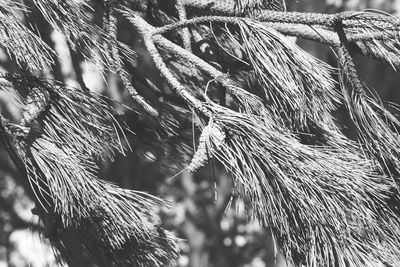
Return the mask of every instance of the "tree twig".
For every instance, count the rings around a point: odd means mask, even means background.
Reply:
[[[191,36],[189,28],[186,27],[181,30],[181,35],[184,47],[189,51],[192,51],[191,46]],[[180,21],[184,21],[188,19],[187,18],[186,7],[182,4],[181,0],[178,0],[176,4],[177,9],[178,11],[179,19]]]
[[[153,117],[158,117],[159,115],[158,111],[148,103],[146,101],[137,91],[132,85],[127,74],[122,65],[122,60],[120,56],[119,57],[119,52],[117,40],[117,20],[115,12],[112,6],[110,8],[109,30],[110,36],[110,41],[112,53],[114,60],[114,67],[117,73],[120,77],[125,87],[128,91],[134,101],[141,107],[150,115]]]
[[[81,90],[86,92],[91,91],[87,87],[85,83],[83,78],[82,71],[80,64],[80,60],[79,60],[77,52],[73,50],[71,45],[70,41],[67,40],[67,43],[70,54],[72,65],[73,68],[76,76],[77,81],[79,84],[81,88]]]

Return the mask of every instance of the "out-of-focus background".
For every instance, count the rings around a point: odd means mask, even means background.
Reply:
[[[182,239],[181,244],[182,255],[178,261],[178,266],[203,267],[259,267],[286,266],[284,261],[279,255],[268,230],[246,219],[246,211],[239,209],[237,213],[225,205],[233,192],[230,180],[217,164],[210,164],[194,175],[184,172],[174,175],[159,166],[169,163],[165,159],[161,162],[150,157],[140,157],[133,152],[130,156],[117,158],[115,162],[105,164],[103,176],[124,187],[147,191],[173,202],[171,209],[161,211],[166,227]],[[10,161],[4,149],[0,148],[0,267],[25,267],[58,266],[50,248],[38,233],[39,226],[37,219],[30,212],[33,205],[20,185],[19,175]],[[302,0],[296,1],[288,0],[288,10],[293,11],[321,12],[330,13],[347,10],[379,9],[392,14],[400,14],[400,0]],[[388,66],[360,56],[357,61],[362,74],[371,87],[375,88],[383,99],[400,103],[400,94],[397,87],[400,82],[400,74],[396,73]],[[81,59],[81,66],[86,85],[93,91],[106,94],[116,100],[129,104],[129,97],[115,76],[102,77],[96,67]],[[77,85],[68,50],[62,37],[51,30],[44,21],[38,27],[42,35],[64,58],[59,59],[51,76],[73,86]],[[315,43],[297,40],[302,47],[319,58],[335,66],[337,61],[331,50]],[[0,93],[0,107],[2,114],[18,119],[20,112],[6,94]],[[13,71],[16,67],[0,49],[0,68],[4,71]],[[149,59],[142,55],[137,63],[143,66],[143,71],[152,71]],[[127,31],[122,37],[128,44],[138,45]],[[88,262],[81,266],[91,266]]]

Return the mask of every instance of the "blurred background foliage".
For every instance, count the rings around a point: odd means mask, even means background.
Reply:
[[[117,158],[114,162],[103,163],[103,176],[123,187],[146,191],[164,198],[174,203],[170,209],[162,211],[166,227],[172,230],[180,239],[182,255],[178,262],[178,266],[185,267],[262,267],[285,266],[284,261],[278,254],[268,230],[246,219],[246,210],[233,211],[228,205],[232,192],[231,181],[216,163],[210,164],[195,174],[180,172],[180,168],[164,168],[173,164],[169,161],[174,158],[174,150],[164,157],[156,157],[149,152],[144,154],[133,153],[126,157]],[[1,148],[0,153],[0,267],[25,267],[58,266],[50,248],[38,234],[40,227],[37,219],[31,214],[32,202],[24,192],[19,175],[10,161],[5,151]],[[94,91],[105,94],[116,100],[131,105],[131,100],[114,74],[103,78],[94,65],[76,57],[71,61],[65,42],[42,18],[34,18],[39,22],[37,26],[43,39],[65,57],[56,59],[52,73],[45,74],[70,85],[77,86],[76,74],[72,64],[79,64],[87,87]],[[400,0],[306,0],[296,1],[288,0],[288,11],[300,11],[332,13],[347,10],[379,9],[392,14],[400,14]],[[397,88],[400,83],[400,75],[395,73],[390,67],[366,58],[360,57],[356,59],[363,76],[372,87],[379,88],[379,94],[383,99],[399,103],[400,95]],[[132,79],[140,91],[140,82],[135,82],[136,77],[139,81],[142,73],[154,73],[153,82],[157,83],[157,75],[141,44],[129,30],[121,30],[121,41],[131,45],[138,53],[138,58],[131,66],[135,74]],[[337,58],[331,50],[318,44],[298,39],[299,44],[306,50],[334,66]],[[7,95],[0,94],[0,111],[9,118],[20,119],[21,113]],[[0,53],[0,69],[11,72],[18,68],[4,53]],[[128,121],[137,115],[127,113],[124,118]],[[90,266],[90,263],[84,262],[81,266]],[[30,16],[39,16],[33,12]]]

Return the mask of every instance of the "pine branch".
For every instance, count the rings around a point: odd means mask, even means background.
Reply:
[[[262,80],[263,88],[269,88],[271,84],[275,83],[275,87],[280,86],[276,91],[278,93],[287,94],[284,91],[286,87],[288,94],[294,94],[293,88],[298,88],[298,96],[273,96],[270,90],[265,91],[270,95],[266,98],[275,105],[281,105],[286,102],[288,106],[282,110],[291,110],[287,112],[286,120],[291,120],[294,113],[297,113],[300,108],[307,108],[309,104],[322,109],[318,111],[316,110],[301,111],[300,115],[303,119],[300,120],[300,124],[305,124],[307,114],[314,116],[320,115],[326,117],[328,113],[321,114],[321,110],[325,111],[333,108],[333,102],[338,102],[338,98],[333,92],[333,82],[327,72],[327,67],[301,51],[288,42],[284,41],[284,37],[278,37],[280,44],[271,44],[270,48],[265,47],[266,55],[258,66],[254,66],[255,61],[260,57],[260,53],[264,50],[259,48],[254,48],[254,53],[248,48],[238,44],[246,53],[250,60],[254,59],[252,63],[256,70],[259,70],[257,77],[269,77]],[[224,87],[229,91],[235,91],[233,88],[237,88],[234,82],[230,82],[228,78],[205,62],[193,56],[161,37],[156,37],[154,42],[174,54],[178,57],[182,57],[184,62],[190,62],[201,69],[205,71],[214,78],[221,82]],[[239,25],[253,25],[249,27],[257,27],[250,33],[241,32],[241,37],[232,37],[234,42],[238,43],[237,38],[246,42],[245,36],[264,31],[261,26],[250,21],[233,20],[228,18],[229,21]],[[300,66],[309,60],[310,64],[302,70],[288,70],[286,74],[282,76],[282,69],[276,72],[276,75],[271,74],[269,70],[273,70],[277,64],[281,65],[284,62],[288,62],[288,67],[295,66]],[[271,47],[274,54],[270,58],[276,54],[277,47],[284,47],[279,55],[286,55],[285,51],[296,50],[292,55],[287,54],[287,58],[279,58],[281,63],[271,62],[270,66],[265,66],[269,61],[267,57]],[[292,81],[293,85],[287,84],[289,76],[290,78],[293,72],[305,76],[301,77],[293,77]],[[155,35],[170,30],[165,26],[155,30]],[[308,92],[303,86],[310,88],[321,88],[320,92]],[[294,54],[294,60],[299,59],[296,63],[289,63],[293,57]],[[255,104],[254,110],[259,110],[260,105]],[[263,37],[263,44],[267,40],[272,38],[267,37]],[[325,77],[312,77],[318,73]],[[281,110],[283,106],[277,106],[275,110]],[[325,85],[321,85],[320,81],[326,81]],[[236,90],[235,95],[240,94],[240,90]],[[296,104],[296,100],[305,102]],[[303,55],[301,60],[297,55]],[[314,121],[321,121],[320,117]],[[315,95],[321,96],[318,100]],[[307,96],[312,98],[306,100]],[[313,71],[314,68],[320,69]],[[295,48],[290,48],[289,45]],[[246,99],[246,96],[241,98]],[[296,117],[294,120],[298,121]]]
[[[183,46],[189,51],[191,51],[191,36],[190,32],[188,28],[184,28],[181,30],[181,34],[183,42]],[[176,5],[178,12],[180,22],[181,21],[183,21],[187,19],[186,8],[181,2],[182,1],[178,0]]]
[[[312,40],[335,47],[340,42],[334,34],[334,22],[338,17],[344,21],[344,27],[348,33],[348,38],[352,43],[353,50],[373,58],[387,62],[397,69],[399,57],[396,53],[398,23],[397,18],[384,15],[365,12],[342,13],[329,15],[323,14],[318,14],[287,12],[266,11],[261,17],[252,17],[252,20],[266,23],[265,26],[272,27],[285,34]],[[207,22],[215,22],[235,24],[241,19],[231,14],[234,17],[208,16],[203,16],[167,25],[158,30],[159,34],[173,30]]]
[[[201,102],[188,92],[174,76],[165,64],[162,58],[153,42],[151,26],[142,19],[136,16],[129,17],[131,23],[136,27],[143,37],[144,42],[146,47],[154,62],[156,67],[164,77],[169,84],[176,92],[179,95],[190,105],[195,109],[205,115],[209,114],[208,113],[207,109],[204,108]]]
[[[159,53],[154,45],[155,44],[167,51],[183,62],[188,62],[212,77],[222,86],[238,99],[241,105],[243,105],[244,109],[251,111],[256,111],[262,113],[263,104],[259,98],[241,89],[239,85],[227,75],[218,70],[200,58],[166,39],[158,35],[163,32],[164,27],[158,28],[154,28],[142,20],[136,17],[133,13],[128,10],[121,10],[120,12],[124,15],[137,27],[142,26],[143,38],[147,43],[147,47],[151,55],[157,55]],[[172,79],[166,79],[172,81],[177,79],[171,76],[170,70],[165,70],[165,67],[162,67]],[[173,88],[182,88],[179,82],[175,81]],[[161,58],[158,56],[159,65],[164,65]],[[188,103],[192,103],[197,102],[189,100]],[[199,103],[194,105],[202,106]]]
[[[158,111],[145,101],[145,99],[141,96],[138,93],[129,80],[127,72],[124,69],[122,64],[123,64],[122,60],[119,55],[119,50],[117,44],[117,22],[116,13],[113,6],[110,6],[109,22],[108,27],[109,25],[109,31],[111,40],[110,40],[113,59],[114,59],[114,68],[120,77],[125,87],[128,91],[134,101],[147,112],[150,116],[155,117],[159,117]]]
[[[100,53],[101,57],[97,62],[100,69],[116,72],[133,99],[152,119],[143,124],[142,138],[163,147],[163,151],[191,154],[188,140],[182,128],[191,129],[190,116],[192,109],[199,118],[201,133],[197,150],[186,169],[195,172],[212,158],[217,160],[232,174],[235,191],[251,217],[270,228],[289,264],[296,266],[396,266],[400,260],[400,224],[397,207],[399,203],[396,184],[400,171],[398,139],[400,120],[361,82],[351,51],[387,62],[397,69],[400,65],[398,33],[399,21],[396,17],[365,12],[347,12],[336,14],[285,12],[284,2],[272,0],[189,0],[169,1],[159,0],[152,8],[155,18],[162,14],[161,27],[155,27],[142,16],[146,5],[143,0],[131,3],[139,12],[129,9],[130,3],[126,1],[106,3],[104,7],[105,18],[102,29],[92,22],[90,1],[34,0],[34,4],[52,26],[64,34],[72,50],[83,49],[86,58],[96,61],[95,55]],[[160,266],[171,262],[178,255],[176,239],[160,227],[155,208],[165,204],[159,199],[140,192],[126,190],[97,179],[100,160],[131,151],[125,133],[129,128],[117,118],[107,99],[90,92],[77,91],[54,82],[25,75],[8,74],[1,76],[12,82],[24,116],[19,126],[1,119],[0,136],[17,165],[24,172],[34,191],[38,212],[45,226],[45,234],[73,266],[73,256],[84,252],[97,259],[100,266]],[[171,98],[180,97],[183,104],[157,101],[132,86],[122,59],[132,59],[134,52],[126,45],[118,42],[117,11],[127,18],[143,41],[157,71],[172,90]],[[19,7],[3,1],[0,5],[0,28],[5,32],[3,46],[19,62],[24,62],[32,69],[49,64],[47,48],[42,46],[40,38],[29,32],[15,14]],[[284,34],[321,42],[338,50],[343,98],[335,92],[332,69],[287,40]],[[333,115],[337,104],[345,103],[360,138],[355,142],[346,137],[336,124]],[[213,57],[207,58],[191,47],[202,37],[210,47]],[[226,102],[214,96],[212,90],[226,92]],[[153,145],[145,148],[146,152],[154,150],[157,157],[161,152]],[[180,37],[172,31],[180,32],[184,46],[178,45]]]

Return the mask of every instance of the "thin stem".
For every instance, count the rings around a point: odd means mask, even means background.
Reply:
[[[87,87],[84,81],[81,68],[80,65],[80,61],[76,52],[72,49],[70,41],[67,40],[68,48],[70,53],[72,64],[76,77],[77,80],[80,86],[82,91],[88,92],[91,91]]]
[[[5,147],[11,159],[17,168],[20,173],[25,177],[27,172],[25,167],[25,163],[24,162],[18,154],[14,145],[10,142],[9,138],[9,134],[7,130],[4,125],[4,119],[1,115],[0,118],[0,143],[2,143],[3,147]]]
[[[181,35],[183,43],[184,46],[186,50],[191,51],[191,36],[189,28],[186,27],[181,30]],[[178,0],[176,4],[177,9],[178,11],[179,19],[180,21],[184,21],[188,19],[187,18],[186,7],[182,4],[181,0]]]
[[[119,54],[117,39],[117,20],[116,15],[113,8],[110,6],[109,25],[109,29],[111,49],[114,61],[114,68],[121,79],[123,84],[128,91],[134,101],[141,107],[150,115],[153,117],[158,117],[159,115],[158,111],[154,108],[148,103],[146,101],[137,91],[133,86],[130,81],[127,73],[124,69],[122,64],[122,60]]]
[[[346,73],[354,91],[358,95],[366,95],[362,82],[359,77],[356,66],[354,62],[353,58],[347,47],[349,47],[349,42],[343,29],[343,25],[341,21],[338,21],[335,27],[337,33],[340,40],[340,44],[337,48],[340,63],[346,71]]]

